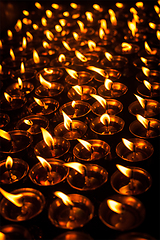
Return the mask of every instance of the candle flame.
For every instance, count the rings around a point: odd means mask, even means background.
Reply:
[[[79,36],[78,33],[74,32],[73,31],[73,36],[76,41],[78,41]]]
[[[76,105],[76,101],[73,100],[71,104],[71,105],[74,109]]]
[[[132,174],[132,170],[129,168],[122,166],[118,164],[116,164],[116,166],[120,172],[124,174],[126,177],[131,178]]]
[[[38,54],[36,50],[33,50],[33,59],[36,64],[40,63],[40,59]]]
[[[28,38],[27,40],[30,42],[33,40],[33,37],[31,33],[30,32],[26,32],[26,34]]]
[[[130,11],[133,15],[136,14],[137,14],[137,12],[135,8],[131,7],[130,10]]]
[[[116,26],[117,25],[117,21],[115,13],[112,9],[109,9],[108,11],[110,16],[110,20],[112,24],[112,25]]]
[[[20,19],[18,19],[16,25],[15,24],[15,29],[18,33],[22,28],[22,23]]]
[[[101,19],[100,22],[100,28],[104,30],[105,34],[106,33],[108,32],[106,19]]]
[[[106,100],[100,96],[95,94],[90,94],[90,96],[91,96],[97,100],[105,109],[106,106]]]
[[[152,86],[148,81],[144,80],[143,82],[147,89],[151,91],[152,87]]]
[[[147,59],[143,57],[140,58],[142,62],[146,65],[147,63]]]
[[[103,69],[92,66],[87,66],[87,69],[97,72],[99,74],[104,77],[107,77],[107,75],[105,71],[104,69],[103,71]]]
[[[116,201],[109,199],[108,198],[107,203],[108,205],[111,210],[119,214],[123,213],[123,205],[120,203]]]
[[[110,61],[111,61],[113,57],[109,52],[105,52],[105,57]]]
[[[74,70],[66,68],[67,73],[73,78],[77,79],[78,77],[78,73]]]
[[[35,102],[40,106],[45,108],[43,109],[47,109],[48,107],[48,105],[47,105],[39,99],[34,97]]]
[[[26,49],[27,45],[27,42],[25,37],[23,37],[22,44],[22,48],[25,49]]]
[[[150,69],[146,68],[147,67],[142,67],[142,71],[144,74],[144,75],[148,77],[150,73]]]
[[[0,41],[0,49],[2,49],[3,48],[1,39]]]
[[[42,43],[44,48],[46,49],[49,48],[49,43],[45,41],[42,42],[44,43]]]
[[[90,51],[94,51],[94,50],[96,47],[96,43],[94,41],[90,40],[88,40],[88,46],[90,50]]]
[[[49,18],[51,18],[53,13],[52,12],[51,10],[46,10],[46,16]]]
[[[39,156],[36,156],[44,168],[47,170],[49,169],[49,172],[51,172],[52,168],[50,164],[43,158]]]
[[[81,14],[77,13],[72,15],[72,19],[76,19],[80,17],[80,15]]]
[[[53,70],[48,68],[44,68],[44,71],[48,74],[52,74],[53,72]]]
[[[55,143],[53,138],[49,132],[45,129],[41,127],[42,135],[43,135],[43,139],[47,146],[52,147]]]
[[[8,93],[4,92],[4,95],[7,101],[10,102],[12,101],[12,98]]]
[[[12,194],[7,192],[1,188],[0,187],[0,191],[3,196],[11,202],[18,207],[22,207],[23,205],[23,194]]]
[[[156,24],[151,22],[149,22],[149,24],[150,28],[155,29],[156,29]]]
[[[145,104],[146,100],[139,96],[135,94],[134,94],[138,100],[138,101],[142,107],[143,108],[145,108]]]
[[[131,23],[131,21],[128,21],[128,26],[132,33],[132,36],[135,36],[137,30],[136,23],[135,19],[133,19]]]
[[[154,9],[157,14],[159,15],[160,13],[160,8],[156,5],[154,5]],[[159,3],[159,5],[160,5],[160,4]]]
[[[85,173],[84,172],[84,170],[86,166],[80,163],[76,162],[67,162],[69,163],[64,163],[65,166],[71,168],[75,169],[77,171],[81,174]]]
[[[0,130],[0,137],[5,138],[7,140],[11,140],[11,137],[9,133],[1,129]]]
[[[39,28],[37,24],[33,24],[32,26],[34,30],[37,30]]]
[[[42,7],[40,3],[39,2],[35,2],[35,6],[39,9],[43,8]]]
[[[41,24],[44,26],[47,26],[47,22],[46,18],[43,17],[41,20]]]
[[[32,20],[31,19],[23,18],[22,22],[26,25],[31,25],[32,24]]]
[[[148,128],[149,120],[138,114],[136,116],[138,121],[147,129]]]
[[[31,126],[33,125],[33,122],[29,119],[24,119],[24,123]]]
[[[128,51],[132,49],[132,47],[129,43],[123,42],[121,46],[122,46],[122,50],[124,51]]]
[[[100,27],[99,32],[99,36],[102,40],[103,39],[105,35],[105,31]]]
[[[58,58],[58,61],[61,62],[61,63],[66,61],[66,58],[64,54],[60,54]]]
[[[143,2],[137,2],[135,5],[139,8],[143,8]]]
[[[63,16],[68,17],[70,16],[68,15],[70,15],[68,11],[64,11],[66,12],[63,12]]]
[[[11,30],[7,30],[7,34],[10,39],[14,38],[13,37],[13,34]]]
[[[72,87],[81,97],[82,93],[82,87],[78,85],[72,86]]]
[[[160,40],[160,30],[157,30],[156,33],[157,39]]]
[[[68,43],[64,41],[62,41],[63,46],[68,50],[71,51],[71,49]]]
[[[123,8],[124,4],[123,6],[123,3],[116,2],[118,3],[114,4],[117,6],[115,7],[122,8]]]
[[[63,28],[66,24],[68,22],[64,19],[60,19],[59,22]]]
[[[20,71],[21,73],[25,73],[25,69],[23,61],[21,64],[21,68]]]
[[[56,26],[55,24],[55,29],[57,32],[61,32],[62,31],[62,27],[61,26],[57,24]]]
[[[4,73],[3,72],[2,69],[2,65],[0,63],[0,74]]]
[[[81,139],[76,139],[90,152],[91,152],[92,146],[89,142],[86,141]]]
[[[8,156],[5,163],[5,167],[8,169],[11,169],[13,165],[13,159],[9,156]]]
[[[70,130],[71,122],[72,124],[72,120],[62,109],[62,112],[64,120],[64,127],[68,130]]]
[[[59,5],[54,3],[50,6],[52,6],[52,8],[57,9],[59,9]]]
[[[18,84],[20,89],[22,89],[23,88],[23,84],[21,79],[22,78],[18,77]]]
[[[60,198],[66,206],[70,206],[69,205],[73,206],[74,205],[70,198],[71,197],[69,197],[65,194],[59,191],[55,191],[54,194],[56,196]]]
[[[2,240],[6,240],[6,235],[4,233],[0,232],[0,239]]]
[[[78,7],[79,6],[75,3],[70,3],[70,5],[73,9],[77,9]]]
[[[77,22],[79,26],[81,33],[85,33],[84,23],[79,20],[77,20]]]
[[[87,11],[86,13],[85,11],[86,18],[87,16],[87,21],[92,22],[93,22],[93,14],[92,13]]]
[[[10,55],[13,61],[15,61],[15,57],[14,53],[12,49],[10,49]]]
[[[157,50],[156,49],[152,50],[151,49],[146,41],[145,41],[144,45],[145,43],[145,49],[147,53],[151,55],[155,55],[157,52]]]
[[[105,79],[104,84],[104,85],[107,90],[111,90],[113,82],[113,81],[109,79]]]
[[[50,89],[52,85],[52,84],[44,79],[40,73],[39,77],[40,83],[45,87]]]
[[[48,30],[47,31],[46,29],[45,34],[48,40],[52,41],[54,38],[54,36],[52,32]]]
[[[134,144],[130,141],[126,139],[122,138],[122,141],[125,146],[131,151],[134,151]]]
[[[26,10],[24,10],[22,11],[25,16],[29,16],[29,12]]]
[[[76,50],[75,53],[76,57],[83,62],[87,62],[87,59],[83,54]]]
[[[109,125],[110,123],[110,116],[106,113],[102,115],[101,114],[100,121],[101,123],[105,125],[106,125],[106,121]]]
[[[98,4],[93,4],[93,8],[98,11],[101,12],[103,11],[103,7],[102,9]]]

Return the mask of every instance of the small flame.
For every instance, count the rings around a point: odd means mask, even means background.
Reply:
[[[49,43],[45,41],[44,40],[42,44],[45,49],[49,48]]]
[[[74,32],[73,31],[73,36],[76,41],[78,41],[79,37],[78,33]]]
[[[73,9],[77,9],[78,7],[79,6],[75,3],[70,3],[70,5]]]
[[[21,64],[21,68],[20,72],[23,73],[25,73],[25,69],[23,61]]]
[[[152,87],[152,86],[148,81],[144,80],[143,82],[147,89],[151,91]]]
[[[117,21],[115,13],[112,9],[109,9],[108,11],[110,16],[110,20],[112,24],[112,25],[116,26],[117,25]]]
[[[18,19],[16,25],[15,24],[15,29],[18,33],[22,28],[22,23],[20,19]]]
[[[149,120],[138,114],[136,116],[138,121],[146,128],[148,128]]]
[[[23,10],[23,13],[25,16],[29,16],[29,12],[27,10]]]
[[[91,51],[95,51],[94,50],[96,47],[96,43],[94,41],[90,40],[88,40],[88,46]]]
[[[79,26],[81,32],[84,33],[85,32],[84,23],[79,20],[77,20],[77,22]]]
[[[79,172],[81,174],[83,174],[84,173],[85,165],[82,164],[77,162],[67,162],[69,163],[64,163],[65,166],[68,167],[72,168]]]
[[[155,29],[156,29],[156,24],[151,22],[149,22],[149,24],[150,28]]]
[[[72,86],[72,87],[81,97],[82,93],[82,87],[78,85]]]
[[[93,8],[98,11],[101,12],[103,11],[103,7],[102,9],[98,4],[93,4]]]
[[[59,5],[54,3],[50,6],[52,6],[52,8],[57,9],[59,9]]]
[[[66,12],[63,12],[63,16],[68,17],[70,16],[68,15],[70,15],[68,11],[64,11]]]
[[[14,53],[12,49],[10,49],[10,55],[13,61],[15,61],[15,57]]]
[[[46,146],[52,147],[54,145],[54,141],[50,133],[45,129],[41,127],[41,129],[43,137],[44,142],[48,145]]]
[[[53,70],[48,68],[44,68],[44,71],[48,74],[52,74],[53,72]]]
[[[24,123],[31,126],[33,125],[33,122],[29,119],[24,119]]]
[[[11,169],[13,165],[13,159],[9,156],[8,156],[5,163],[5,167],[8,169]]]
[[[147,59],[143,57],[140,58],[142,62],[146,65],[147,63]]]
[[[91,152],[92,146],[89,142],[86,141],[81,139],[76,139],[90,152]]]
[[[36,50],[33,50],[33,59],[36,64],[40,63],[40,59],[38,54]]]
[[[140,104],[142,107],[142,108],[146,108],[145,107],[146,100],[139,96],[135,94],[134,94],[138,100]]]
[[[66,68],[67,73],[73,78],[77,79],[78,77],[78,73],[74,70]]]
[[[60,54],[58,58],[58,61],[61,62],[61,63],[66,61],[66,58],[64,54]]]
[[[23,84],[21,79],[22,78],[18,77],[18,84],[20,89],[22,89],[23,88]]]
[[[2,74],[3,73],[2,66],[1,64],[0,66],[0,74]]]
[[[44,27],[47,26],[47,22],[46,18],[43,17],[41,20],[41,23]]]
[[[32,24],[32,20],[27,18],[23,18],[22,22],[26,25],[31,25]]]
[[[130,141],[126,139],[122,138],[122,141],[125,146],[131,151],[134,151],[134,144]]]
[[[46,10],[46,16],[49,18],[51,18],[53,13],[52,12],[51,10]]]
[[[87,11],[88,12],[85,12],[87,19],[89,22],[93,22],[93,14],[92,13]]]
[[[52,85],[52,84],[44,79],[40,73],[39,77],[40,83],[45,87],[50,89]]]
[[[117,6],[115,7],[122,8],[123,8],[124,4],[123,6],[123,3],[116,2],[118,3],[114,4]]]
[[[110,61],[111,61],[113,57],[109,52],[105,52],[105,57]]]
[[[77,13],[72,15],[72,19],[76,19],[80,17],[80,15],[81,14]]]
[[[123,213],[123,205],[120,203],[116,201],[109,199],[108,198],[107,203],[108,205],[111,210],[119,214]]]
[[[45,34],[48,40],[52,41],[54,38],[54,36],[52,32],[48,30],[47,31],[46,29]]]
[[[26,49],[27,45],[27,42],[25,37],[23,37],[22,44],[22,48],[25,49]]]
[[[128,26],[132,33],[132,36],[135,36],[137,30],[136,23],[136,22],[133,18],[132,22],[130,21],[128,21]]]
[[[95,94],[90,94],[90,96],[91,96],[97,100],[105,109],[106,106],[106,100],[100,96]]]
[[[11,40],[13,38],[13,34],[11,30],[8,30],[7,33],[8,36]]]
[[[120,172],[124,174],[126,177],[131,178],[132,174],[132,170],[126,167],[122,166],[118,164],[116,164],[116,166]]]
[[[100,28],[102,28],[106,34],[108,32],[106,19],[101,19],[100,22]]]
[[[76,57],[83,62],[87,62],[87,59],[83,54],[76,50],[75,53]]]
[[[61,198],[61,199],[65,205],[69,206],[70,205],[74,206],[72,205],[74,205],[70,198],[71,197],[69,197],[65,194],[59,191],[55,191],[57,192],[54,192],[54,195],[60,198]]]
[[[137,2],[135,5],[139,8],[143,8],[143,2]]]
[[[71,104],[71,105],[74,109],[76,106],[76,101],[73,100]]]
[[[67,130],[70,130],[71,122],[72,124],[72,120],[63,110],[62,112],[64,120],[64,125]]]
[[[122,50],[124,51],[128,51],[132,49],[132,47],[129,43],[123,42],[122,45]]]
[[[103,71],[103,69],[92,66],[88,66],[87,69],[94,71],[100,74],[101,76],[106,77],[106,73],[104,69]]]
[[[113,83],[113,81],[109,79],[105,79],[104,84],[104,85],[107,90],[111,90]]]
[[[63,46],[68,50],[71,51],[71,49],[67,42],[63,41],[62,42]]]
[[[151,49],[146,41],[145,41],[144,45],[145,43],[145,49],[147,53],[151,55],[155,55],[157,52],[157,50],[156,49],[152,50]]]
[[[0,189],[1,194],[15,205],[18,207],[22,207],[23,205],[23,194],[11,194],[7,192],[1,188]]]
[[[42,7],[40,3],[36,2],[35,1],[35,6],[39,9],[43,8]]]
[[[5,138],[7,140],[11,140],[11,137],[9,133],[1,129],[0,130],[0,137]]]
[[[156,33],[157,39],[160,40],[160,30],[157,30]]]
[[[8,93],[4,92],[4,95],[7,101],[10,102],[12,101],[12,98]]]
[[[131,9],[130,7],[130,11],[133,15],[136,14],[137,16],[137,12],[136,9],[132,7]]]
[[[150,69],[146,68],[147,67],[142,67],[142,71],[144,74],[144,75],[148,77],[150,73]]]
[[[1,39],[0,41],[0,49],[2,49],[3,48]]]
[[[105,125],[106,125],[106,121],[108,125],[109,123],[110,125],[110,116],[106,113],[102,115],[101,114],[100,121],[101,123]]]
[[[160,8],[156,5],[154,5],[154,9],[157,14],[159,15],[160,13]],[[159,5],[160,5],[160,4],[159,3]]]
[[[30,32],[26,32],[26,34],[28,38],[27,40],[30,42],[33,40],[33,37],[31,33]]]
[[[2,240],[6,240],[6,235],[4,233],[0,232],[0,239]]]
[[[64,19],[60,19],[59,22],[63,28],[66,24],[68,22]]]
[[[49,106],[44,103],[39,99],[34,97],[35,102],[40,106],[45,108],[45,109],[49,108],[47,107]]]
[[[52,168],[50,164],[43,158],[39,156],[36,156],[44,168],[47,170],[49,169],[49,172],[51,172]]]
[[[61,26],[57,24],[56,26],[55,24],[55,29],[57,32],[61,32],[62,31],[62,27]]]
[[[102,40],[103,39],[105,35],[105,31],[101,28],[99,30],[99,36]]]

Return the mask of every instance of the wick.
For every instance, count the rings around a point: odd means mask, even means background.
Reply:
[[[71,132],[73,130],[72,126],[72,122],[70,122],[70,125],[69,128]]]

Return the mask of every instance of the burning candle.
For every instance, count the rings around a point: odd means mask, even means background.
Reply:
[[[15,55],[19,57],[24,57],[28,59],[29,58],[33,55],[32,54],[33,49],[28,47],[27,44],[27,42],[26,37],[23,37],[22,42],[22,46],[20,46],[20,47],[15,49]]]
[[[141,57],[134,60],[133,63],[134,66],[139,69],[143,69],[141,68],[144,67],[151,69],[149,70],[158,70],[158,66],[159,62],[158,58],[152,57],[153,56],[148,56],[146,57]]]
[[[5,197],[1,200],[0,207],[0,211],[2,216],[6,219],[10,221],[17,222],[23,221],[31,219],[41,213],[44,207],[45,203],[45,199],[42,193],[37,190],[30,188],[22,188],[14,190],[11,194],[7,192],[1,188],[0,190],[1,194]]]
[[[147,67],[143,67],[142,65],[142,71],[140,72],[136,75],[136,79],[140,82],[143,82],[144,80],[145,79],[151,83],[158,83],[159,81],[160,74],[159,71],[155,70],[151,70]]]
[[[92,81],[93,77],[89,72],[84,71],[80,71],[78,72],[72,69],[70,69],[66,68],[67,73],[69,74],[65,79],[66,82],[72,85],[81,85],[86,84]]]
[[[48,212],[48,216],[52,224],[58,227],[66,229],[73,229],[79,227],[83,227],[88,221],[92,219],[94,211],[94,207],[90,200],[86,197],[82,195],[76,194],[71,194],[67,195],[61,192],[57,191],[53,193],[59,198],[53,201],[50,206]]]
[[[141,83],[137,88],[137,92],[141,95],[145,97],[149,97],[150,98],[155,97],[159,97],[160,95],[160,85],[157,81],[157,83],[151,83],[146,80],[144,80],[142,85]]]
[[[39,70],[43,68],[48,66],[49,62],[49,59],[46,57],[39,57],[39,56],[36,50],[33,50],[33,58],[28,60],[27,59],[26,66],[29,68],[33,68],[37,70]]]
[[[104,67],[113,67],[115,69],[122,69],[127,65],[128,61],[128,59],[122,56],[116,56],[116,55],[114,56],[109,53],[110,52],[105,52],[105,59],[104,57],[101,61],[101,65]]]
[[[58,81],[59,81],[62,77],[64,73],[62,69],[58,68],[51,67],[49,68],[45,68],[40,71],[36,74],[36,78],[39,82],[40,78],[40,74],[46,81],[53,83],[51,82]]]
[[[144,44],[144,48],[146,49],[144,49],[140,51],[139,51],[138,55],[140,56],[144,56],[145,57],[150,56],[159,57],[160,56],[160,52],[158,48],[151,48],[148,43],[148,42],[145,41]]]
[[[91,65],[96,62],[99,62],[99,57],[98,53],[85,53],[85,55],[80,52],[76,50],[75,53],[76,56],[72,59],[72,64],[76,66],[87,66]]]
[[[111,177],[111,185],[115,191],[121,194],[126,195],[137,195],[147,191],[151,186],[152,182],[151,175],[145,170],[141,168],[135,167],[125,167],[121,165],[117,164],[116,166],[118,169]]]
[[[15,71],[12,71],[11,76],[12,79],[17,82],[18,77],[21,78],[22,81],[32,81],[34,79],[36,72],[37,71],[31,68],[27,68],[27,70],[24,65],[24,62],[21,62],[20,69],[19,71],[19,69]]]
[[[120,45],[117,45],[115,48],[115,52],[119,54],[126,55],[130,54],[134,54],[138,52],[140,48],[138,45],[132,43],[128,43],[124,42]]]
[[[51,63],[50,61],[50,66],[62,68],[69,67],[72,65],[72,57],[68,56],[66,58],[66,55],[62,53],[56,58],[52,59]]]
[[[90,99],[92,97],[89,95],[94,94],[96,94],[96,89],[94,87],[85,85],[80,86],[78,85],[74,85],[76,86],[72,86],[72,88],[68,91],[67,96],[72,100],[82,100],[86,101]]]

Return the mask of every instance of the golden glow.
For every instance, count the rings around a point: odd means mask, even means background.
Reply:
[[[20,72],[23,73],[25,73],[25,69],[24,64],[25,63],[21,62]]]
[[[2,41],[0,39],[0,48],[1,50],[3,46],[2,45]]]
[[[36,2],[35,1],[35,6],[39,9],[43,8],[42,7],[40,3]]]
[[[120,203],[116,201],[109,199],[108,198],[107,203],[108,205],[111,210],[119,214],[123,213],[123,205]]]
[[[31,33],[30,32],[26,32],[27,38],[28,36],[28,40],[30,43],[33,39],[33,37]]]
[[[100,22],[100,28],[102,28],[107,34],[108,29],[107,28],[107,24],[106,19],[101,19]]]
[[[40,106],[45,108],[43,109],[47,109],[48,107],[49,106],[44,103],[39,99],[34,97],[35,102]]]
[[[77,79],[78,77],[78,73],[74,70],[66,68],[67,73],[73,78]]]
[[[72,87],[81,97],[82,93],[82,87],[78,85],[72,86]]]
[[[32,24],[32,20],[31,19],[23,18],[22,22],[26,25],[28,25]]]
[[[41,127],[42,134],[44,142],[48,145],[46,146],[52,147],[54,144],[54,140],[49,132],[45,129]]]
[[[55,24],[55,29],[57,32],[61,32],[62,31],[62,27],[61,26],[57,24],[56,26]]]
[[[135,94],[134,94],[136,97],[138,101],[142,107],[143,108],[145,108],[145,104],[146,100],[139,96]]]
[[[71,122],[72,124],[72,120],[62,109],[62,112],[64,120],[64,127],[68,130],[70,130]]]
[[[85,14],[87,18],[87,19],[89,22],[93,22],[93,14],[92,13],[87,11],[86,13],[85,11]]]
[[[106,113],[102,115],[101,114],[100,121],[101,123],[105,125],[107,124],[105,123],[110,124],[110,116]]]
[[[116,2],[118,3],[114,4],[117,6],[115,7],[122,8],[123,8],[124,4],[123,6],[123,3]]]
[[[160,40],[160,30],[157,30],[156,33],[157,39]]]
[[[12,49],[10,49],[10,55],[13,61],[15,61],[15,57],[14,53]]]
[[[111,61],[113,57],[109,52],[105,52],[105,57],[110,61]]]
[[[105,79],[104,84],[104,85],[107,90],[111,90],[113,82],[113,81],[109,79]]]
[[[68,206],[71,205],[73,206],[74,205],[70,198],[65,194],[59,191],[55,191],[54,194],[54,195],[58,197],[62,200],[64,204]]]
[[[137,16],[137,12],[136,9],[132,7],[131,9],[130,7],[130,11],[132,14],[136,14]]]
[[[8,93],[4,92],[4,95],[7,101],[10,102],[11,102],[12,98]]]
[[[76,41],[78,41],[79,35],[75,32],[73,32],[73,36]]]
[[[75,53],[76,57],[83,62],[87,62],[87,59],[83,54],[76,50]]]
[[[143,2],[137,2],[135,5],[139,8],[143,8]]]
[[[69,51],[71,51],[71,49],[67,42],[66,41],[62,41],[63,46]]]
[[[152,86],[148,81],[144,80],[143,82],[147,89],[151,91],[152,87]]]
[[[79,6],[75,3],[70,3],[70,5],[73,9],[77,9],[78,7]]]
[[[49,18],[51,18],[53,13],[52,12],[51,10],[46,10],[46,16]]]
[[[33,50],[33,57],[34,63],[38,64],[39,62],[40,64],[40,59],[38,54],[36,50]]]
[[[66,58],[64,54],[60,54],[58,58],[58,61],[61,62],[61,63],[66,61]]]
[[[7,140],[11,140],[11,137],[9,133],[1,129],[0,130],[0,137],[5,138]]]
[[[32,25],[34,30],[37,30],[39,28],[37,24],[34,24]]]
[[[22,23],[20,19],[18,19],[16,25],[15,24],[15,29],[18,33],[22,28]]]
[[[132,33],[132,36],[135,36],[137,30],[136,23],[136,22],[133,18],[131,23],[131,21],[128,21],[128,26]]]
[[[33,124],[33,123],[30,119],[28,120],[29,119],[24,119],[24,123],[30,126],[34,125]]]
[[[45,41],[44,40],[42,44],[45,49],[49,48],[49,43]]]
[[[64,11],[66,12],[63,12],[63,16],[68,17],[70,16],[68,15],[70,15],[68,11]]]
[[[84,33],[85,33],[84,23],[79,20],[77,20],[77,22],[79,26],[81,32]]]
[[[44,68],[44,71],[48,74],[52,74],[53,72],[53,70],[48,68]]]
[[[25,16],[29,16],[29,12],[27,10],[23,10],[23,13]]]
[[[130,141],[124,138],[122,138],[122,141],[125,146],[131,151],[134,151],[134,144]]]
[[[52,84],[43,78],[41,74],[39,76],[40,83],[45,87],[50,89],[52,85]]]
[[[72,19],[76,19],[80,17],[80,15],[81,14],[77,13],[72,15]]]
[[[96,47],[96,43],[94,41],[90,40],[88,40],[88,46],[90,50],[90,51],[94,51],[94,50]]]
[[[60,19],[59,22],[63,28],[65,26],[67,21],[64,19]]]
[[[47,26],[47,22],[46,18],[43,17],[41,20],[41,24],[44,26]]]
[[[0,63],[0,74],[4,73],[3,72],[2,69],[2,65]]]
[[[2,240],[6,240],[6,235],[4,233],[0,232],[0,239]]]
[[[147,63],[147,59],[146,59],[143,57],[140,58],[142,62],[146,65]]]
[[[159,15],[160,13],[160,8],[156,5],[154,5],[154,9],[157,14]],[[159,3],[159,5],[160,5],[160,4]]]
[[[98,11],[101,12],[103,11],[103,7],[102,9],[98,4],[93,4],[93,8]]]
[[[101,28],[99,30],[99,36],[102,40],[103,39],[105,35],[105,31]]]
[[[144,75],[148,77],[150,73],[150,69],[146,68],[147,67],[142,67],[142,71],[144,74]]]
[[[138,114],[136,116],[138,121],[146,128],[148,128],[149,120]]]
[[[112,24],[112,25],[116,26],[117,25],[117,21],[115,13],[112,9],[109,9],[108,11],[110,16],[110,20]]]
[[[71,105],[74,109],[76,105],[76,101],[73,100],[71,104]]]
[[[13,165],[13,159],[9,156],[8,156],[5,163],[5,167],[8,169],[11,169]]]
[[[62,164],[65,165],[67,167],[72,168],[79,172],[81,174],[83,174],[84,173],[85,165],[82,164],[77,162],[70,162]]]
[[[132,170],[126,167],[122,166],[118,164],[116,164],[116,166],[120,172],[126,176],[126,177],[131,178],[132,174]]]
[[[157,51],[156,49],[152,50],[151,49],[146,41],[145,40],[144,46],[145,44],[145,49],[148,54],[154,55],[158,52]]]
[[[59,5],[54,3],[50,6],[52,6],[52,8],[57,9],[59,9]]]
[[[1,188],[0,187],[0,191],[3,196],[11,202],[18,207],[22,207],[23,205],[23,194],[12,194],[7,192]]]
[[[106,106],[106,100],[100,96],[95,94],[90,94],[90,96],[91,96],[97,100],[105,109]]]
[[[36,156],[44,168],[47,170],[49,169],[50,173],[52,169],[52,168],[50,164],[43,158],[39,156]]]
[[[84,140],[80,139],[76,139],[90,152],[91,152],[92,145],[88,142]]]
[[[45,34],[48,40],[52,41],[54,38],[54,36],[52,32],[48,30],[47,31],[46,29]]]
[[[26,49],[27,45],[27,42],[25,37],[23,37],[22,44],[22,48],[25,49]]]
[[[155,29],[156,29],[156,24],[155,24],[151,22],[149,22],[149,24],[150,28]]]
[[[13,37],[13,34],[11,30],[7,30],[7,34],[10,39],[14,38]]]
[[[129,43],[123,42],[122,45],[122,50],[124,51],[128,51],[132,49],[132,47]]]
[[[107,75],[105,71],[105,70],[92,66],[88,66],[87,69],[97,72],[99,74],[104,77],[107,77]]]
[[[18,77],[18,84],[20,89],[22,89],[23,88],[23,84],[21,79],[22,78]]]

